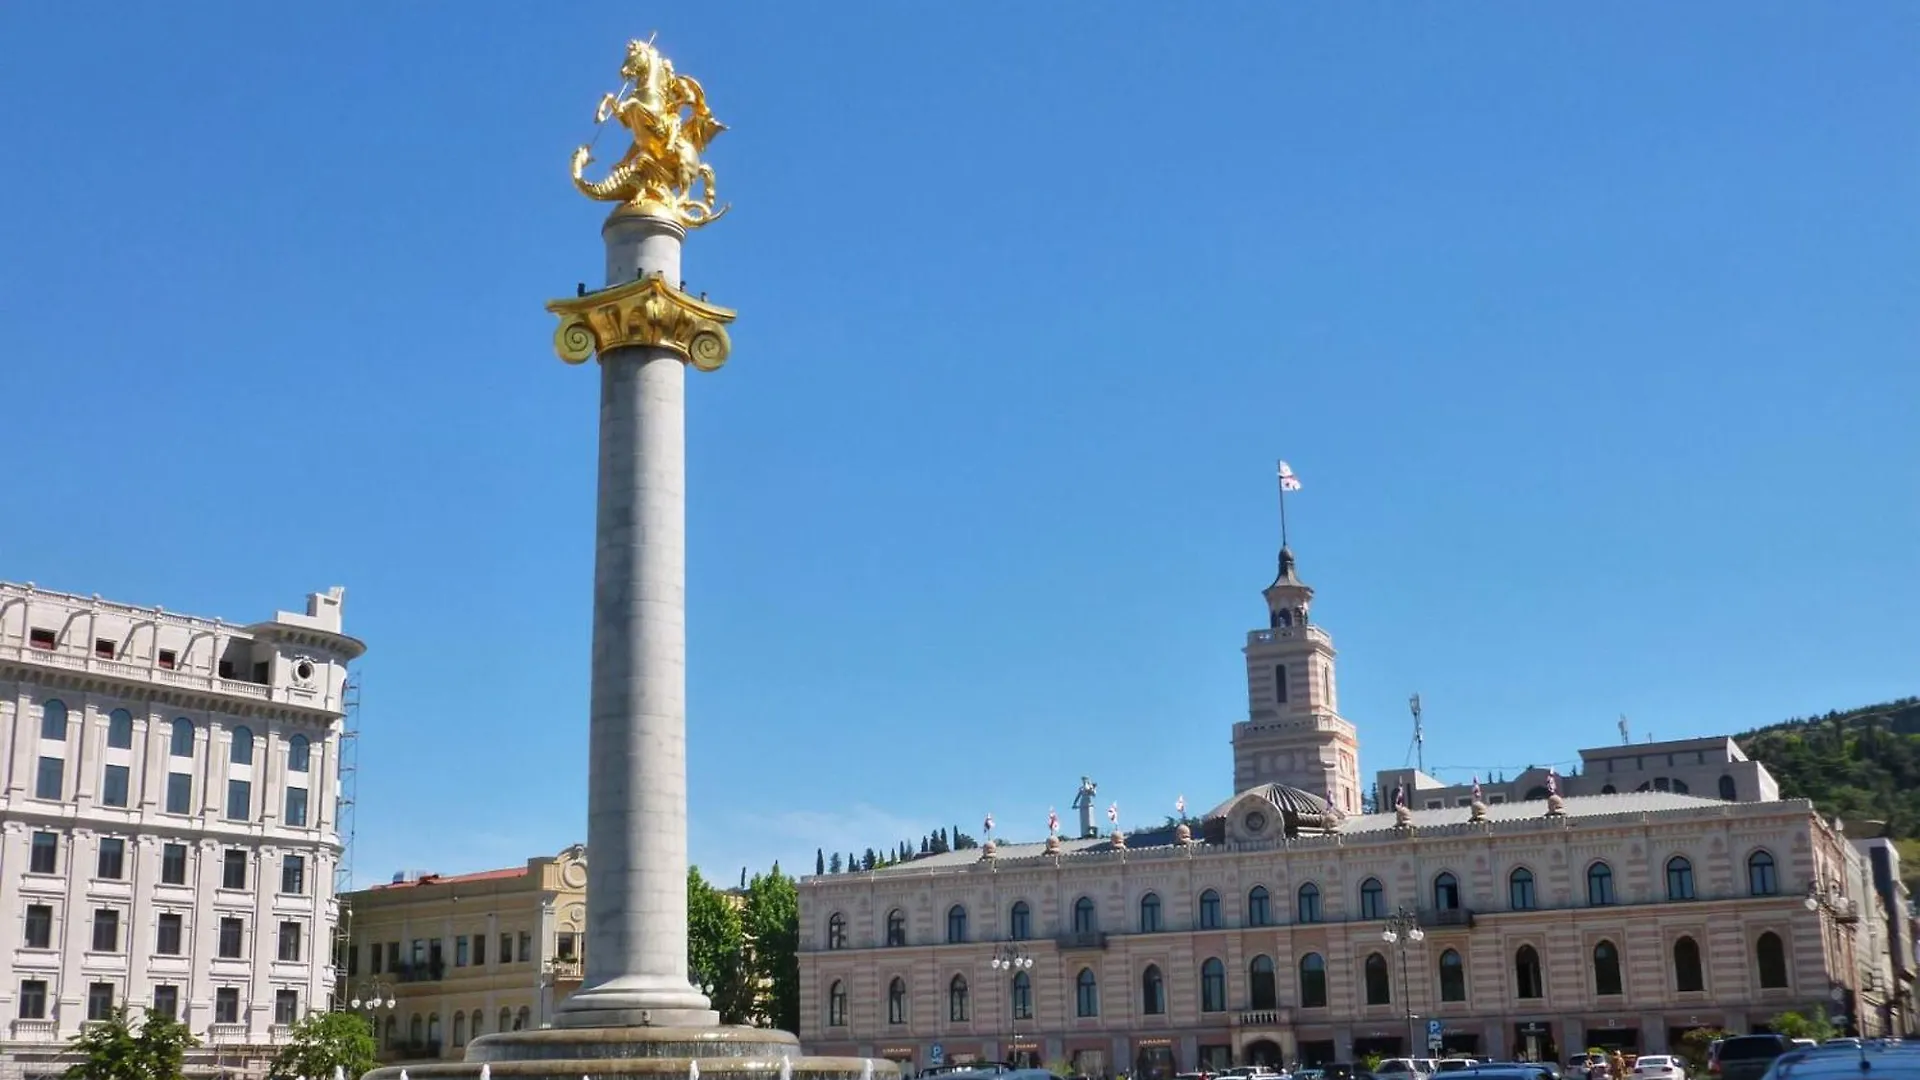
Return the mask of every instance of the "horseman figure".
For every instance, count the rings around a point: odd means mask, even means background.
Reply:
[[[715,118],[706,102],[703,87],[692,77],[676,74],[670,61],[649,41],[630,41],[621,71],[626,83],[618,93],[605,95],[596,110],[596,124],[615,118],[631,137],[631,146],[603,180],[589,182],[582,173],[593,160],[590,146],[580,146],[574,153],[571,172],[577,190],[596,200],[622,202],[644,212],[666,216],[690,228],[716,220],[727,208],[716,207],[714,172],[700,157],[712,139],[726,127]]]

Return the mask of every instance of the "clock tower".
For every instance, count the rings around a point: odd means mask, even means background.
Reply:
[[[1234,791],[1244,791],[1263,784],[1280,783],[1325,798],[1336,810],[1353,815],[1361,811],[1356,731],[1337,711],[1335,652],[1330,635],[1310,620],[1313,590],[1297,576],[1293,553],[1283,545],[1276,580],[1264,590],[1269,626],[1248,633],[1244,649],[1249,697],[1248,719],[1233,726]]]

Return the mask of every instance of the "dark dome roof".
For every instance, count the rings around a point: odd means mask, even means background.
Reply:
[[[1326,799],[1304,790],[1278,783],[1269,783],[1242,791],[1218,806],[1206,816],[1207,820],[1224,819],[1235,806],[1251,796],[1261,798],[1279,812],[1286,835],[1295,835],[1299,830],[1330,831],[1335,827],[1337,816]]]

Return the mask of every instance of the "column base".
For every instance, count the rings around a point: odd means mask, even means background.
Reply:
[[[900,1080],[898,1066],[884,1059],[807,1057],[800,1055],[798,1041],[791,1033],[738,1026],[689,1028],[650,1026],[637,1027],[545,1029],[485,1035],[468,1044],[465,1062],[435,1062],[383,1067],[366,1074],[365,1080],[432,1080],[479,1080],[484,1075],[492,1080],[690,1080],[697,1075],[702,1080]]]

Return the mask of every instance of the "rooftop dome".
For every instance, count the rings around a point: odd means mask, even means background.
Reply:
[[[1242,791],[1215,808],[1204,817],[1206,821],[1223,820],[1236,813],[1245,813],[1248,803],[1264,803],[1277,811],[1284,835],[1297,836],[1301,832],[1327,832],[1335,829],[1338,817],[1324,797],[1280,783],[1269,783]]]

